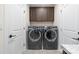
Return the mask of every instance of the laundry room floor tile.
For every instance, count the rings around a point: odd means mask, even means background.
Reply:
[[[22,53],[24,54],[61,54],[63,53],[59,50],[28,50],[24,52]]]

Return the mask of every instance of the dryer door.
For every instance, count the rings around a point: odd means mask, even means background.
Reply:
[[[39,40],[40,40],[41,36],[41,32],[40,31],[36,29],[32,29],[29,33],[29,37],[31,41],[35,42]]]
[[[46,39],[50,42],[54,42],[56,40],[57,36],[57,34],[55,30],[49,29],[45,32],[45,39]]]

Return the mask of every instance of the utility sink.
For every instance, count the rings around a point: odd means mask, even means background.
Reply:
[[[79,44],[75,45],[77,44],[71,44],[73,45],[69,44],[68,45],[66,44],[62,44],[61,46],[64,51],[68,54],[79,54]]]

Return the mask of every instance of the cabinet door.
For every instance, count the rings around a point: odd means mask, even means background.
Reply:
[[[39,21],[47,21],[48,18],[46,17],[48,16],[47,13],[47,11],[48,13],[47,8],[36,8],[36,20]]]
[[[35,21],[36,19],[36,8],[30,8],[30,21]]]
[[[53,23],[54,19],[54,7],[30,7],[30,21],[35,21],[40,22],[45,21],[43,22],[47,21],[51,22],[52,21]]]
[[[47,11],[48,11],[47,14],[47,19],[48,17],[47,21],[54,21],[54,7],[49,7]]]

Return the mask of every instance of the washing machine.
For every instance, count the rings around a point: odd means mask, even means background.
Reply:
[[[28,29],[27,38],[28,36],[27,41],[27,47],[28,49],[37,50],[42,49],[42,38],[43,40],[42,33],[42,28],[44,27],[31,26],[29,26]]]
[[[44,35],[43,40],[43,49],[49,50],[53,50],[58,49],[58,30],[57,26],[48,26],[44,28],[45,31],[43,37]]]

